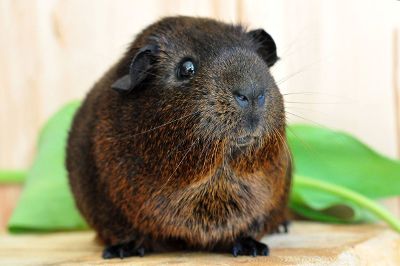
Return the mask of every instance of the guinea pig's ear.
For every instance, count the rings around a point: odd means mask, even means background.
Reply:
[[[278,60],[279,58],[277,55],[277,48],[275,43],[272,37],[266,32],[262,29],[258,29],[248,32],[249,37],[250,36],[254,39],[259,46],[257,51],[261,56],[267,64],[270,67],[274,65]]]
[[[128,94],[146,78],[147,74],[151,67],[154,62],[154,57],[159,50],[158,45],[148,45],[138,50],[131,62],[129,70],[129,74],[125,75],[114,82],[110,87],[120,93]]]

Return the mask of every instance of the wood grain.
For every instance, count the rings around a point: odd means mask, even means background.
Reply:
[[[393,86],[395,98],[394,100],[395,102],[396,117],[395,115],[397,126],[397,144],[398,158],[400,158],[400,17],[396,15],[395,17],[393,35],[393,52],[394,56],[393,61]],[[394,211],[398,218],[400,216],[400,196],[396,199],[392,199],[392,202],[388,205],[391,210]],[[400,14],[400,4],[398,4],[393,7],[393,14]]]
[[[350,226],[328,225],[313,223],[301,223],[297,222],[292,225],[290,234],[275,235],[262,239],[271,248],[271,257],[239,257],[235,258],[229,254],[217,254],[194,252],[182,252],[159,254],[149,254],[142,258],[138,257],[103,261],[100,257],[102,248],[94,242],[94,236],[92,232],[10,236],[11,235],[0,235],[0,265],[7,265],[93,265],[132,265],[136,264],[145,265],[400,265],[400,236],[384,227],[378,226]]]
[[[19,196],[21,192],[21,185],[0,185],[0,232],[1,232],[5,231],[7,223],[18,201]]]
[[[395,98],[394,98],[396,114],[397,132],[398,137],[397,141],[398,151],[398,156],[400,159],[400,17],[396,15],[396,19],[394,23],[393,36],[393,66],[392,64],[393,72],[393,87]],[[400,10],[400,4],[394,6],[393,11],[394,13],[399,14]]]

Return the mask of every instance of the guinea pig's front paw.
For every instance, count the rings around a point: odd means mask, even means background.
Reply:
[[[239,255],[248,255],[255,256],[259,255],[264,256],[268,256],[269,254],[269,250],[268,246],[262,243],[257,241],[250,237],[245,237],[247,238],[240,238],[236,240],[232,248],[232,252],[233,256],[237,257]]]
[[[137,246],[134,242],[130,242],[128,243],[109,246],[108,246],[103,250],[103,254],[102,255],[103,259],[107,259],[118,258],[122,259],[126,257],[137,256],[137,255],[143,258],[145,250],[142,246],[137,247]]]

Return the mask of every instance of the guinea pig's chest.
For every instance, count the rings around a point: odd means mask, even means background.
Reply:
[[[237,223],[245,224],[256,217],[260,215],[260,209],[262,213],[268,212],[271,206],[272,193],[267,176],[261,171],[241,176],[239,176],[229,168],[219,168],[213,175],[178,192],[174,193],[171,198],[170,205],[177,210],[175,219],[184,223],[184,225],[190,227],[199,223],[205,224],[208,229],[215,229],[232,228]]]

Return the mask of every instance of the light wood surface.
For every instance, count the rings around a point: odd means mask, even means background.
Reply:
[[[13,210],[17,204],[18,200],[20,194],[22,189],[21,185],[0,185],[0,232],[5,231],[6,227],[8,221],[11,216]]]
[[[139,265],[400,265],[400,236],[384,227],[368,225],[360,226],[348,226],[328,225],[313,223],[296,222],[292,225],[290,234],[275,235],[264,238],[263,241],[271,247],[271,255],[267,257],[252,257],[242,256],[235,258],[229,254],[217,254],[193,252],[181,252],[161,254],[147,254],[144,258],[137,257],[124,259],[102,260],[100,256],[102,248],[94,242],[94,236],[93,232],[47,234],[41,235],[24,235],[16,236],[0,235],[0,265]]]

